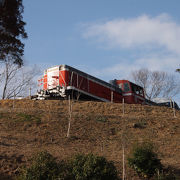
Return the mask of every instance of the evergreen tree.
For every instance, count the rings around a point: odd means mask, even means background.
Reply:
[[[27,34],[25,31],[24,27],[26,23],[23,20],[22,14],[24,9],[22,2],[22,0],[0,0],[0,50],[0,61],[6,61],[10,59],[15,63],[21,66],[23,63],[22,57],[24,53],[24,45],[21,40],[22,39],[27,38]]]

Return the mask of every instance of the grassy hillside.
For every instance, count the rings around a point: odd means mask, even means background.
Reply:
[[[87,153],[92,152],[96,154],[105,156],[109,160],[113,160],[120,174],[122,171],[122,133],[125,140],[125,152],[127,157],[134,143],[138,141],[151,141],[154,143],[162,163],[167,167],[173,168],[177,174],[180,173],[180,111],[176,113],[176,117],[174,117],[173,110],[166,107],[159,107],[125,104],[124,116],[122,104],[117,104],[97,102],[73,102],[73,108],[70,134],[70,138],[66,137],[68,127],[69,115],[69,110],[68,101],[48,101],[14,100],[1,100],[0,103],[0,174],[3,179],[13,177],[18,173],[19,169],[17,169],[23,165],[28,164],[30,156],[38,151],[46,150],[59,159],[65,159],[76,153],[81,152]],[[133,175],[132,169],[126,168],[126,176],[130,179],[139,179]]]

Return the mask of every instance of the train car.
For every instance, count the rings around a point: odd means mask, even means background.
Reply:
[[[48,69],[44,71],[44,75],[42,79],[38,82],[43,86],[42,88],[38,93],[38,99],[43,99],[62,98],[66,98],[70,96],[76,99],[95,100],[97,100],[107,102],[122,102],[123,97],[122,93],[122,89],[121,89],[117,86],[106,82],[74,68],[67,65],[59,65],[61,66],[56,66]]]

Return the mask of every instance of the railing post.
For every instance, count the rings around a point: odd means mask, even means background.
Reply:
[[[173,109],[174,119],[176,116],[175,107],[175,103],[173,99]]]
[[[122,105],[123,115],[123,117],[125,112],[124,101],[124,97],[122,100]]]
[[[31,86],[29,89],[29,99],[31,99]]]
[[[113,103],[113,91],[111,91],[111,103]]]

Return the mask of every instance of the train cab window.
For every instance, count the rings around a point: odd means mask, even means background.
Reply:
[[[124,83],[124,91],[126,92],[130,91],[129,83]]]
[[[136,94],[142,96],[143,96],[143,89],[137,86],[132,86],[132,91]]]

